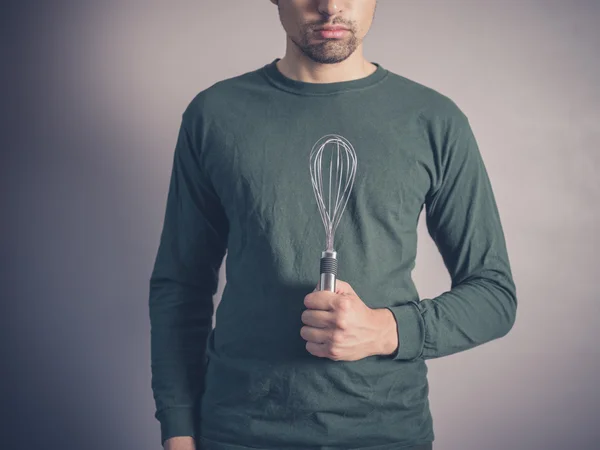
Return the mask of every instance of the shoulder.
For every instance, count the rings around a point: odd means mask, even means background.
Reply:
[[[465,113],[453,98],[439,90],[396,73],[390,72],[389,80],[394,85],[393,90],[400,93],[399,101],[408,102],[409,106],[414,110],[421,120],[427,124],[458,124],[463,123],[468,120]]]
[[[218,116],[226,115],[239,100],[243,94],[248,92],[248,88],[260,82],[260,77],[259,68],[217,81],[205,88],[195,94],[188,103],[184,110],[183,115],[193,122],[203,117]]]

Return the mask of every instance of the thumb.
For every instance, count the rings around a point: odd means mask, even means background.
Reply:
[[[356,293],[350,284],[340,279],[336,279],[336,283],[335,284],[336,286],[335,293],[340,294],[356,294]],[[320,282],[318,283],[317,283],[313,291],[314,292],[318,291]]]
[[[356,294],[356,293],[350,284],[338,278],[337,280],[336,278],[336,287],[335,292],[338,294]]]

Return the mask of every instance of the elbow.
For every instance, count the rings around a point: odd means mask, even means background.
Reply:
[[[486,278],[485,281],[488,292],[491,294],[490,299],[493,301],[496,320],[494,327],[495,329],[494,338],[498,338],[503,337],[508,334],[513,327],[516,321],[518,300],[517,302],[517,292],[515,284],[511,276],[504,274],[500,277],[496,276]]]
[[[514,326],[516,321],[518,300],[516,285],[509,268],[509,270],[497,271],[489,277],[490,284],[496,288],[496,297],[498,301],[499,308],[498,310],[501,316],[499,332],[501,337],[507,335]]]
[[[511,288],[507,290],[507,292],[504,310],[504,325],[501,337],[507,335],[511,330],[513,328],[516,321],[517,313],[517,305],[518,305],[516,289],[513,282]]]

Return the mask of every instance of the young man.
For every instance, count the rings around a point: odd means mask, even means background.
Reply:
[[[250,72],[218,82],[196,95],[184,112],[175,151],[163,229],[150,284],[152,384],[163,445],[169,450],[302,449],[431,450],[434,434],[429,406],[426,360],[466,350],[506,335],[515,321],[517,301],[505,240],[491,184],[467,117],[450,98],[364,59],[362,43],[374,18],[376,0],[273,0],[288,38],[285,56]],[[357,170],[349,201],[335,234],[339,278],[336,292],[315,290],[325,233],[310,180],[309,153],[314,143],[325,134],[339,134],[352,143],[357,155]],[[434,298],[420,299],[410,275],[416,258],[418,217],[425,207],[428,232],[439,249],[453,282],[450,290]],[[218,271],[227,250],[227,281],[212,329],[213,297],[217,290]]]

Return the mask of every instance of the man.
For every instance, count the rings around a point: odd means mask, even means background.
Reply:
[[[163,229],[150,284],[152,384],[164,449],[325,449],[402,450],[431,449],[434,436],[429,404],[426,360],[463,351],[506,335],[515,321],[517,301],[504,236],[492,188],[467,117],[450,98],[364,59],[362,44],[374,16],[376,0],[273,0],[288,38],[285,56],[250,72],[218,82],[196,95],[184,112],[175,151]],[[352,143],[357,155],[357,172],[350,198],[335,235],[339,277],[336,292],[316,290],[324,233],[309,175],[309,151],[318,138],[330,133],[342,135]],[[420,299],[411,278],[416,255],[418,217],[425,207],[427,230],[439,249],[452,280],[451,289],[434,298]],[[226,284],[212,329],[213,297],[217,290],[218,271],[227,250]]]

